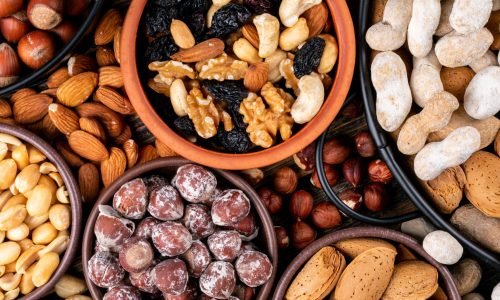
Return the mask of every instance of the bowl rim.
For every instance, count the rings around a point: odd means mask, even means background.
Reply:
[[[25,76],[22,76],[19,80],[12,84],[0,89],[0,96],[10,94],[22,88],[37,85],[43,83],[48,75],[57,68],[78,45],[81,41],[91,26],[94,24],[104,2],[104,0],[94,0],[94,3],[91,7],[87,16],[83,22],[78,26],[77,31],[71,40],[60,49],[59,49],[54,57],[39,69],[33,70]]]
[[[100,287],[96,286],[88,277],[88,262],[94,253],[93,248],[93,244],[95,240],[94,231],[94,227],[99,211],[99,205],[109,205],[113,198],[113,194],[125,183],[133,179],[162,168],[177,168],[186,164],[197,164],[181,157],[169,157],[153,160],[148,162],[134,167],[128,170],[103,191],[94,205],[89,215],[85,228],[83,236],[82,255],[82,265],[85,278],[89,291],[94,299],[102,299],[103,295]],[[273,272],[271,277],[268,282],[260,287],[256,299],[259,300],[267,300],[272,290],[278,267],[278,248],[273,223],[267,209],[261,201],[256,191],[244,180],[238,175],[232,172],[218,169],[209,168],[217,177],[221,177],[235,187],[242,190],[250,200],[254,209],[262,224],[262,228],[259,229],[259,234],[263,234],[267,244],[267,248],[266,253],[272,261],[273,267]]]
[[[219,152],[207,149],[194,144],[179,135],[166,124],[162,120],[149,102],[142,85],[138,74],[136,56],[136,46],[137,34],[142,14],[148,0],[132,0],[131,4],[124,22],[121,40],[121,65],[126,91],[135,110],[147,127],[155,136],[181,155],[193,161],[209,167],[234,170],[241,169],[248,169],[266,166],[287,158],[313,142],[330,124],[338,113],[345,99],[350,88],[354,73],[356,50],[356,45],[353,21],[345,0],[326,0],[333,23],[339,50],[339,54],[337,62],[337,70],[334,77],[333,85],[321,109],[315,117],[298,132],[289,139],[270,148],[243,154],[234,154]]]
[[[344,239],[365,237],[380,238],[400,243],[408,247],[415,252],[427,262],[436,267],[444,285],[443,288],[450,300],[460,300],[461,298],[455,282],[452,275],[446,266],[442,265],[429,255],[415,239],[407,235],[400,232],[382,227],[356,227],[344,229],[330,233],[315,241],[308,246],[297,255],[288,266],[276,286],[272,300],[279,300],[284,299],[285,294],[289,286],[296,274],[309,259],[322,248]]]
[[[19,298],[24,300],[33,299],[39,299],[53,291],[54,286],[65,273],[72,264],[77,251],[79,249],[82,215],[82,205],[79,187],[71,170],[67,164],[57,151],[40,137],[29,131],[20,127],[7,124],[0,124],[0,132],[14,136],[26,143],[33,146],[43,153],[47,158],[47,160],[55,164],[64,182],[70,198],[71,208],[71,227],[69,243],[57,268],[50,279],[46,284]]]

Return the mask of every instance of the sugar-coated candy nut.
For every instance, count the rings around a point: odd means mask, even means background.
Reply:
[[[255,289],[251,287],[247,286],[243,284],[238,284],[235,289],[235,290],[233,294],[237,299],[245,300],[249,300],[254,299],[255,295]]]
[[[273,271],[273,267],[271,262],[267,255],[257,251],[246,251],[240,255],[236,261],[235,266],[238,276],[243,283],[248,286],[252,287],[256,287],[262,285],[267,282],[270,278]]]
[[[184,199],[188,201],[188,202],[197,203],[203,202],[210,198],[216,189],[217,183],[216,177],[208,170],[200,166],[192,164],[188,164],[178,168],[177,173],[173,180],[173,183]]]
[[[211,213],[213,221],[216,225],[223,226],[228,226],[237,222],[243,219],[249,214],[251,206],[250,205],[250,201],[244,193],[240,190],[230,189],[222,192],[218,195],[212,206]]]
[[[451,265],[457,263],[463,255],[463,248],[460,244],[452,235],[445,231],[437,230],[430,233],[424,238],[423,243],[423,247],[426,252],[441,264]]]
[[[192,277],[198,278],[205,269],[210,263],[212,259],[209,251],[207,247],[203,242],[199,241],[194,241],[190,249],[183,254],[182,253],[182,257],[186,263],[189,272]]]
[[[150,192],[151,192],[157,188],[164,186],[169,184],[168,180],[164,176],[158,175],[153,175],[143,178],[144,183],[146,184],[149,193]]]
[[[142,300],[141,295],[139,291],[135,288],[131,286],[120,285],[110,288],[107,293],[104,295],[103,300]]]
[[[185,291],[179,295],[175,295],[164,293],[163,295],[165,300],[193,300],[197,299],[198,293],[197,284],[194,280],[190,280],[187,286]]]
[[[118,259],[110,252],[103,251],[95,254],[91,258],[88,263],[88,275],[91,281],[98,286],[104,288],[112,287],[118,284],[125,276],[125,270],[121,266]]]
[[[195,239],[199,239],[204,238],[214,233],[215,229],[215,225],[212,221],[210,213],[207,207],[201,204],[191,204],[186,206],[182,222],[186,228],[187,227],[192,234]]]
[[[145,239],[150,239],[152,234],[153,227],[161,223],[162,222],[152,217],[147,217],[141,221],[137,226],[136,231],[135,229],[134,236],[136,236],[141,237]]]
[[[246,217],[239,221],[235,223],[228,226],[227,225],[227,229],[235,230],[239,232],[241,236],[242,240],[248,241],[251,240],[257,236],[258,232],[258,227],[257,227],[254,215],[250,212]]]
[[[204,204],[210,207],[214,204],[213,203],[218,195],[221,193],[221,190],[217,188],[216,188],[211,196],[211,197],[201,203]]]
[[[184,205],[182,200],[180,196],[175,188],[169,185],[166,185],[155,189],[150,193],[149,198],[149,203],[147,209],[150,214],[154,217],[160,220],[167,221],[171,221],[179,219],[183,216],[184,210]]]
[[[113,207],[122,215],[127,218],[132,219],[141,219],[144,215],[146,211],[148,190],[144,182],[141,178],[137,178],[126,183],[122,185],[119,189],[115,194],[113,198]]]
[[[209,248],[212,253],[217,260],[232,261],[236,258],[240,251],[242,243],[242,241],[237,231],[219,231],[208,237],[207,242]]]
[[[168,221],[158,225],[154,227],[152,235],[153,244],[158,250],[162,255],[171,257],[179,255],[187,251],[191,247],[192,241],[192,236],[188,229],[181,224],[176,223]]]
[[[131,221],[127,219],[121,217],[109,206],[104,205],[100,205],[99,208],[100,213],[97,219],[94,227],[94,231],[97,240],[101,246],[109,248],[119,246],[125,242],[133,233],[135,229],[135,224]]]
[[[234,268],[232,264],[228,262],[217,261],[211,263],[205,270],[200,277],[199,281],[199,285],[202,292],[207,295],[214,298],[219,299],[226,299],[230,297],[234,290],[236,285],[236,276]]]
[[[159,291],[155,284],[154,283],[151,276],[153,268],[153,265],[145,270],[137,273],[130,273],[129,278],[131,284],[135,287],[144,292],[150,293],[153,294],[158,292]]]
[[[128,272],[138,272],[142,271],[146,269],[152,264],[154,256],[153,248],[148,241],[142,238],[137,237],[133,237],[128,240],[123,244],[119,253],[119,258],[121,266]]]
[[[185,263],[181,260],[176,258],[174,259],[168,259],[160,263],[153,268],[152,273],[152,277],[153,281],[158,288],[164,293],[175,295],[179,295],[185,291],[187,286],[189,276]]]

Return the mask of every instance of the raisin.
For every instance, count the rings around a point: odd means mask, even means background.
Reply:
[[[165,61],[170,59],[170,56],[179,51],[178,47],[169,36],[164,36],[154,40],[147,48],[145,53],[145,57],[148,64],[154,61]]]
[[[203,88],[214,98],[219,101],[225,102],[229,107],[231,104],[235,104],[239,105],[248,95],[248,92],[243,85],[243,81],[239,80],[227,80],[223,81],[211,80],[203,80],[202,83]]]
[[[210,1],[206,0],[191,0],[189,1],[183,1],[181,5],[181,11],[182,15],[185,15],[199,13],[206,13],[210,6]]]
[[[276,1],[268,0],[244,0],[245,5],[246,5],[251,8],[253,12],[257,14],[270,13],[274,12],[275,8],[275,6],[274,6]]]
[[[191,31],[194,35],[197,41],[201,41],[204,39],[205,33],[205,23],[206,25],[205,14],[203,12],[197,13],[196,13],[184,16],[184,22],[187,24]]]
[[[170,29],[170,25],[173,18],[177,18],[179,14],[179,10],[175,7],[166,8],[160,6],[152,5],[148,7],[145,18],[147,34],[151,36],[161,33],[168,33]]]
[[[197,135],[196,134],[196,133],[193,122],[192,121],[188,116],[183,116],[185,117],[181,117],[177,118],[174,122],[174,125],[178,131],[186,137],[193,136]]]
[[[211,34],[216,37],[222,37],[239,29],[251,16],[251,12],[244,6],[235,3],[231,3],[224,6],[218,10],[214,15],[212,21]]]
[[[235,127],[230,131],[225,131],[223,125],[222,127],[222,123],[219,127],[218,132],[215,138],[215,144],[223,148],[228,152],[235,153],[246,153],[251,148],[252,144],[245,129]]]
[[[153,3],[160,6],[167,7],[171,7],[176,5],[182,2],[182,0],[154,0]],[[191,2],[189,1],[184,1],[187,2]]]
[[[297,52],[294,59],[294,72],[297,78],[300,78],[304,76],[312,73],[318,66],[320,62],[325,46],[325,42],[322,38],[318,37],[314,37],[305,43]]]

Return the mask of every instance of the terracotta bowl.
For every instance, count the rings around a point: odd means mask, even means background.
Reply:
[[[437,268],[439,274],[440,286],[444,291],[450,300],[460,300],[461,298],[453,278],[451,274],[447,268],[439,263],[426,253],[422,247],[416,240],[409,236],[399,232],[381,227],[357,227],[337,231],[329,234],[317,240],[304,249],[288,266],[277,285],[272,300],[279,300],[283,299],[290,284],[304,264],[317,252],[322,248],[326,246],[331,245],[341,240],[352,238],[367,237],[379,238],[402,244],[410,249],[422,259]]]
[[[315,118],[297,132],[288,140],[267,149],[244,154],[231,154],[214,151],[197,146],[179,135],[162,120],[148,100],[140,80],[137,67],[136,44],[139,25],[147,0],[133,0],[128,11],[123,27],[121,43],[121,67],[123,72],[126,91],[136,111],[149,130],[158,138],[182,156],[201,164],[215,168],[228,169],[249,169],[269,165],[284,159],[301,150],[311,143],[327,128],[337,115],[346,97],[352,80],[356,54],[353,22],[345,0],[324,0],[328,5],[332,18],[339,49],[339,55],[332,88],[328,95],[322,108]]]
[[[54,286],[58,281],[66,272],[71,265],[76,253],[80,248],[80,238],[81,228],[82,208],[80,192],[76,181],[70,169],[66,163],[56,150],[42,139],[31,132],[19,127],[5,124],[0,124],[0,132],[12,135],[18,138],[24,142],[35,147],[43,153],[47,158],[51,162],[56,166],[63,179],[69,195],[71,205],[72,219],[70,231],[70,238],[68,246],[61,259],[58,267],[48,282],[44,285],[34,290],[27,295],[18,299],[31,300],[40,299],[53,291]]]
[[[91,294],[94,299],[102,299],[104,290],[94,284],[88,277],[88,263],[94,252],[94,243],[95,239],[94,230],[94,226],[99,213],[98,206],[105,204],[111,205],[114,193],[125,183],[135,178],[144,176],[150,174],[162,174],[172,178],[179,167],[192,162],[181,158],[164,158],[148,162],[142,165],[137,166],[127,171],[103,192],[97,201],[91,212],[86,225],[83,237],[82,261],[85,278]],[[210,170],[216,175],[218,182],[225,186],[242,190],[248,197],[256,214],[257,223],[259,224],[259,235],[255,241],[270,258],[273,264],[273,273],[269,281],[264,285],[258,288],[255,300],[267,300],[272,288],[276,274],[278,259],[277,243],[273,223],[265,207],[259,199],[259,197],[253,188],[241,178],[233,173],[215,169]]]

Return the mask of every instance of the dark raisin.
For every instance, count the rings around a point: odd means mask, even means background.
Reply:
[[[294,72],[297,78],[300,78],[306,75],[311,74],[318,66],[320,62],[325,46],[325,42],[322,38],[318,37],[314,37],[305,43],[297,52],[294,59]]]
[[[185,15],[197,13],[206,13],[210,6],[211,1],[205,0],[187,0],[182,2],[181,7],[181,11],[182,15]]]
[[[148,35],[153,36],[160,33],[169,33],[170,29],[170,25],[173,18],[177,18],[179,14],[178,8],[174,7],[168,8],[152,5],[148,7],[145,17],[146,29]]]
[[[215,138],[216,139],[215,144],[220,147],[224,148],[225,151],[233,153],[244,153],[248,151],[252,145],[247,133],[246,133],[245,129],[235,127],[230,131],[224,131],[224,125],[220,124],[217,134]]]
[[[174,125],[179,132],[186,137],[195,136],[197,134],[195,130],[194,125],[192,121],[188,116],[183,116],[185,117],[181,117],[177,118],[174,122]]]
[[[252,11],[257,14],[270,13],[271,13],[275,10],[274,3],[272,3],[276,1],[268,0],[244,0],[245,5],[246,5],[251,8]]]
[[[201,13],[197,13],[186,15],[184,18],[184,22],[187,24],[191,31],[194,35],[197,41],[202,41],[205,34],[205,25],[206,21],[205,19],[205,15],[202,11]]]
[[[216,37],[222,37],[237,30],[250,18],[251,12],[244,6],[234,3],[230,3],[217,10],[213,17],[212,21],[211,34]]]
[[[148,64],[154,61],[165,61],[170,59],[170,56],[179,51],[178,47],[169,36],[164,36],[154,40],[147,48],[145,52],[145,57]]]
[[[153,3],[160,6],[167,7],[171,7],[176,5],[182,2],[182,0],[154,0]],[[189,1],[184,1],[187,2],[191,2]]]
[[[233,102],[239,106],[242,100],[248,96],[248,92],[243,85],[243,81],[239,80],[227,80],[223,81],[211,80],[203,80],[202,83],[203,88],[214,98],[219,101],[224,101],[229,107]]]

